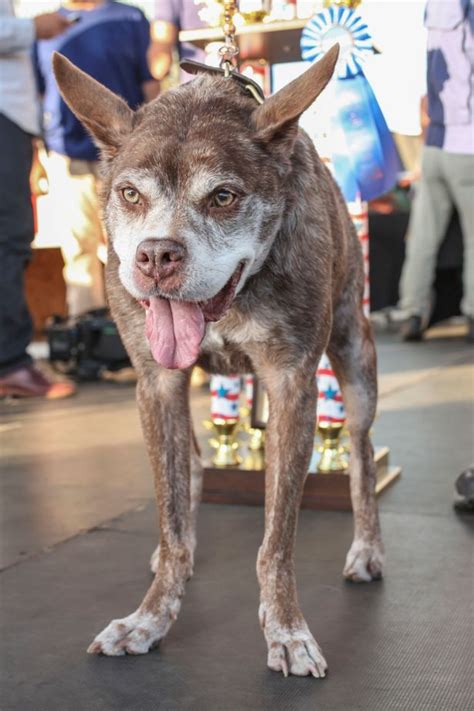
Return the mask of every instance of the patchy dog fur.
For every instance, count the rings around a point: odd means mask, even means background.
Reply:
[[[171,277],[155,279],[153,294],[194,304],[211,298],[224,287],[240,263],[243,267],[231,306],[217,322],[208,324],[197,362],[214,374],[255,371],[267,387],[270,409],[267,436],[265,533],[256,568],[261,592],[259,618],[268,646],[268,666],[285,674],[324,676],[327,666],[298,606],[293,557],[298,512],[313,445],[317,397],[314,372],[326,348],[343,391],[351,442],[351,492],[354,514],[354,540],[346,559],[344,577],[356,581],[369,581],[381,577],[383,553],[375,495],[375,473],[369,431],[376,409],[376,357],[370,326],[362,311],[363,265],[360,247],[341,194],[306,134],[297,127],[298,117],[313,102],[332,75],[339,50],[335,48],[299,78],[259,106],[232,80],[206,75],[169,92],[134,113],[120,99],[58,55],[54,59],[55,74],[65,100],[91,133],[102,151],[104,214],[109,237],[108,296],[112,312],[138,375],[137,397],[146,444],[154,473],[160,521],[160,544],[151,561],[155,577],[138,610],[121,620],[114,620],[92,643],[88,652],[112,655],[145,653],[167,633],[179,610],[187,578],[192,574],[195,543],[195,521],[202,475],[193,434],[188,397],[190,368],[169,370],[156,364],[145,336],[145,312],[138,302],[150,293],[149,279],[137,271],[136,252],[143,240],[173,240],[187,255]],[[231,208],[217,209],[208,196],[222,186],[234,196]],[[124,186],[140,196],[136,205],[123,201]]]

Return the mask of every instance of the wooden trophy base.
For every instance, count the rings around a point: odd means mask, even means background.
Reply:
[[[265,475],[261,453],[243,450],[241,455],[243,459],[242,464],[236,467],[216,467],[208,462],[204,469],[203,494],[202,500],[209,503],[251,505],[264,505]],[[305,484],[301,507],[322,510],[352,510],[350,497],[349,476],[347,472],[318,473],[316,470],[319,457],[319,453],[315,449]],[[377,478],[376,491],[378,495],[401,475],[401,468],[389,465],[389,448],[379,447],[374,449]]]

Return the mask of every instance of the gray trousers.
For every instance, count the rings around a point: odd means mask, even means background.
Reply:
[[[407,253],[400,283],[401,308],[412,314],[428,316],[430,311],[430,295],[435,273],[438,250],[444,238],[455,206],[458,212],[463,236],[464,250],[463,279],[464,292],[461,309],[466,316],[474,318],[474,155],[448,153],[436,147],[425,146],[422,155],[422,173],[414,201],[408,230]]]

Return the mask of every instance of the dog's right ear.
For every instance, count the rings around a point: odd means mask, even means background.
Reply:
[[[117,152],[127,135],[131,132],[133,125],[133,112],[125,101],[77,67],[62,55],[56,52],[53,56],[53,69],[62,97],[71,110],[90,133],[95,142],[105,157],[112,158]]]

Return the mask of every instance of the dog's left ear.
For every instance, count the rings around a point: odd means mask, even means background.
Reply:
[[[110,158],[114,156],[133,127],[133,112],[125,101],[81,70],[59,53],[55,52],[53,56],[53,69],[62,97],[71,110],[90,133],[104,156]]]
[[[302,113],[312,104],[328,83],[333,74],[339,54],[339,44],[336,44],[326,53],[322,59],[313,65],[301,75],[268,99],[253,113],[253,121],[257,131],[256,138],[266,144],[274,143],[274,147],[288,155],[292,148],[297,132],[297,122]]]

